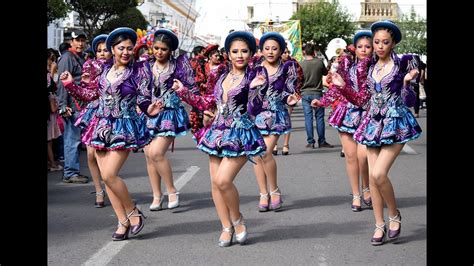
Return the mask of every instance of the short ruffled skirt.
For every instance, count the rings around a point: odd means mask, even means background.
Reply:
[[[351,105],[346,103],[339,103],[335,108],[331,114],[328,119],[328,124],[335,128],[340,132],[344,132],[347,133],[352,134],[356,131],[360,124],[366,113],[364,109],[357,107]]]
[[[236,119],[230,115],[225,119],[222,115],[218,115],[212,125],[208,128],[203,128],[203,136],[198,142],[197,148],[209,154],[220,157],[233,157],[244,156],[251,157],[261,155],[263,155],[266,149],[265,143],[261,134],[254,124],[249,118],[247,113],[246,113]]]
[[[263,111],[256,116],[255,120],[255,124],[259,130],[262,135],[280,135],[289,133],[291,130],[291,123],[290,116],[288,112],[287,108],[281,108],[283,109],[274,111],[270,110]]]
[[[93,127],[90,145],[94,148],[100,150],[135,150],[141,148],[146,145],[151,141],[151,136],[149,131],[146,126],[146,116],[142,113],[125,118],[103,117],[97,117],[96,125]]]
[[[81,111],[79,115],[74,124],[76,126],[82,129],[81,136],[81,142],[87,145],[90,145],[90,142],[92,137],[92,133],[96,125],[97,125],[98,119],[95,114],[96,114],[99,103],[97,99],[96,101],[91,102],[83,109]]]
[[[372,116],[373,117],[366,116],[361,124],[354,134],[353,137],[357,142],[365,145],[377,147],[385,144],[404,143],[415,139],[420,136],[422,131],[414,116],[408,108],[405,107],[400,109],[399,115],[393,116],[383,116],[379,114]]]
[[[181,106],[177,108],[166,108],[162,111],[155,117],[147,118],[147,127],[150,132],[151,136],[154,138],[158,136],[171,136],[173,137],[186,135],[186,132],[191,129],[191,127],[188,114],[184,108],[184,106]]]

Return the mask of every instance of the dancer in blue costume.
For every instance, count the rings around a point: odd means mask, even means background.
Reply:
[[[218,242],[219,246],[226,247],[231,245],[234,232],[237,243],[245,244],[248,237],[243,216],[240,212],[239,194],[233,182],[239,171],[250,158],[264,154],[266,147],[262,136],[253,121],[262,109],[263,98],[268,88],[268,76],[264,67],[248,68],[248,62],[256,50],[256,41],[252,34],[242,31],[235,31],[228,35],[225,41],[225,47],[232,65],[221,65],[211,73],[206,86],[213,95],[196,96],[177,80],[174,86],[181,98],[193,106],[203,111],[205,115],[213,119],[212,124],[204,126],[202,133],[196,134],[197,147],[209,155],[212,190],[212,195],[223,229]],[[216,112],[210,112],[213,108]]]
[[[369,182],[376,224],[376,228],[371,241],[372,245],[380,245],[384,243],[386,235],[391,239],[396,239],[401,233],[401,216],[397,206],[393,187],[388,177],[388,173],[395,160],[406,142],[418,138],[421,133],[421,129],[409,108],[416,103],[416,95],[409,82],[418,75],[418,68],[412,55],[404,55],[400,60],[393,50],[396,44],[400,42],[402,38],[401,32],[396,24],[388,20],[382,20],[372,24],[371,29],[373,36],[373,45],[375,56],[368,73],[367,84],[367,89],[356,92],[346,85],[341,77],[336,74],[333,80],[333,84],[338,85],[342,90],[343,95],[350,101],[359,106],[367,105],[367,114],[354,134],[354,140],[367,146],[367,155],[369,167]],[[387,233],[384,218],[384,202],[388,207],[389,228]]]
[[[276,32],[266,32],[260,39],[260,49],[263,55],[255,62],[255,66],[262,66],[267,70],[269,77],[269,82],[268,89],[264,98],[262,112],[257,115],[255,121],[257,127],[264,138],[267,149],[271,151],[276,144],[280,135],[286,134],[291,131],[291,122],[287,107],[296,104],[298,99],[296,95],[297,87],[297,63],[291,60],[284,63],[281,60],[281,56],[286,47],[285,40],[281,34]],[[256,158],[256,163],[254,169],[260,193],[260,201],[258,205],[258,211],[263,212],[270,210],[279,210],[282,206],[281,192],[277,183],[277,165],[272,153],[268,151],[265,155]]]
[[[112,31],[106,39],[107,50],[112,52],[113,58],[104,64],[98,82],[88,90],[76,91],[76,94],[82,94],[89,102],[98,97],[99,104],[95,115],[98,119],[92,130],[90,145],[96,149],[97,162],[111,203],[119,222],[117,230],[112,235],[113,241],[127,240],[129,233],[136,236],[144,226],[144,216],[132,201],[126,185],[118,174],[129,154],[130,150],[140,148],[147,144],[151,141],[151,137],[146,127],[146,119],[137,113],[136,107],[137,103],[142,111],[149,116],[155,116],[162,110],[159,102],[152,103],[151,94],[152,88],[150,83],[151,77],[151,69],[147,61],[133,63],[133,50],[137,37],[134,30],[123,26]],[[73,91],[75,87],[71,86],[72,80],[70,73],[64,72],[60,77],[64,85]]]
[[[171,53],[177,49],[179,44],[177,36],[172,31],[165,29],[159,29],[154,34],[154,40],[152,45],[153,57],[149,61],[152,68],[153,78],[153,101],[157,101],[161,102],[164,109],[158,116],[149,118],[148,117],[147,126],[153,138],[152,142],[144,148],[147,165],[147,169],[153,193],[153,201],[149,208],[152,211],[157,211],[162,209],[164,198],[161,189],[161,181],[162,177],[166,186],[168,194],[168,209],[179,208],[179,193],[174,185],[172,171],[170,163],[166,156],[166,152],[177,136],[183,136],[191,128],[188,115],[180,99],[172,88],[174,78],[178,80],[190,88],[194,88],[194,74],[188,60],[184,54],[175,59]]]

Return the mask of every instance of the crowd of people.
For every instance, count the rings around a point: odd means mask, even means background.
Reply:
[[[316,54],[316,47],[309,42],[304,48],[304,59],[299,62],[292,58],[284,37],[279,32],[265,32],[258,41],[249,31],[232,31],[226,36],[224,48],[216,44],[195,47],[192,58],[175,53],[180,44],[177,35],[167,28],[154,31],[152,45],[141,43],[135,31],[122,26],[108,33],[93,37],[90,47],[91,55],[85,58],[87,36],[81,31],[72,32],[69,46],[60,53],[48,48],[48,167],[50,171],[63,171],[63,183],[87,183],[90,179],[79,171],[79,156],[82,144],[86,146],[88,167],[95,187],[95,208],[105,208],[107,196],[119,223],[111,238],[115,241],[125,240],[131,235],[136,235],[143,229],[145,216],[132,200],[126,184],[118,174],[131,151],[143,150],[152,193],[149,211],[164,210],[165,194],[160,186],[162,178],[166,188],[168,210],[178,208],[180,193],[174,185],[172,168],[166,154],[177,138],[191,132],[197,148],[209,157],[210,192],[222,227],[217,243],[221,247],[230,246],[234,241],[245,245],[249,236],[240,205],[239,193],[234,181],[240,170],[249,160],[253,165],[260,196],[255,208],[260,212],[277,211],[284,207],[282,191],[278,184],[277,163],[273,156],[278,154],[278,139],[284,135],[282,155],[289,155],[292,110],[300,100],[303,106],[307,139],[306,149],[316,148],[313,126],[313,113],[316,123],[318,148],[334,148],[325,139],[325,107],[332,107],[327,123],[338,130],[344,153],[346,169],[352,193],[351,210],[360,212],[362,203],[374,209],[375,230],[371,240],[371,245],[382,245],[386,238],[396,239],[401,233],[401,217],[388,173],[405,143],[420,136],[421,129],[417,122],[419,102],[419,83],[423,84],[425,66],[418,57],[411,55],[397,56],[393,48],[402,38],[399,28],[392,21],[384,20],[373,24],[370,31],[361,31],[354,34],[353,43],[327,66]],[[53,141],[60,138],[60,149],[54,152]],[[384,219],[384,203],[388,210],[388,225]],[[64,156],[64,166],[57,162],[59,156]],[[410,107],[415,107],[415,115],[411,113]],[[192,106],[189,114],[185,105]]]

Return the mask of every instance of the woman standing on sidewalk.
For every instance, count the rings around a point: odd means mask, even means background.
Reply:
[[[95,208],[103,208],[105,205],[104,201],[105,193],[101,186],[100,171],[97,162],[94,148],[90,144],[93,129],[96,125],[98,119],[95,114],[99,105],[99,100],[95,98],[92,102],[91,100],[86,107],[82,109],[74,125],[82,129],[81,141],[87,145],[87,157],[88,167],[92,177],[95,189],[96,198],[95,203]],[[108,35],[106,34],[102,34],[95,37],[92,42],[91,48],[96,57],[95,59],[88,59],[83,65],[83,71],[81,84],[77,86],[74,82],[65,89],[74,97],[83,101],[88,102],[81,95],[76,94],[76,92],[81,91],[81,88],[89,89],[97,89],[99,85],[97,85],[104,63],[111,58],[111,53],[107,50],[105,42]]]
[[[228,54],[231,65],[222,64],[210,75],[206,88],[212,88],[213,95],[198,96],[193,94],[178,81],[173,86],[182,99],[203,111],[205,116],[213,120],[211,125],[206,124],[200,133],[196,133],[197,147],[209,155],[209,159],[213,201],[223,228],[218,243],[222,247],[230,246],[235,231],[236,241],[241,244],[245,244],[248,237],[244,219],[240,211],[239,193],[233,182],[239,171],[251,157],[262,155],[266,148],[264,140],[251,119],[261,112],[263,98],[268,87],[267,73],[264,67],[248,68],[248,62],[256,50],[256,41],[251,33],[242,31],[234,31],[227,36],[225,43],[225,48]],[[215,113],[208,110],[216,108]]]
[[[255,66],[260,66],[265,68],[269,77],[269,85],[263,100],[263,104],[262,111],[256,116],[255,123],[260,132],[264,137],[265,143],[268,151],[272,151],[277,142],[280,135],[286,134],[291,131],[291,123],[289,114],[286,105],[292,106],[297,103],[296,89],[297,83],[297,64],[293,61],[281,62],[281,56],[286,47],[285,41],[282,35],[276,32],[266,32],[260,39],[260,49],[263,54],[255,64]],[[254,170],[259,188],[260,196],[258,207],[259,212],[265,212],[269,210],[277,210],[282,207],[281,192],[277,183],[277,166],[274,158],[271,152],[266,152],[263,156],[257,157],[255,161]]]
[[[152,84],[153,88],[152,99],[162,103],[164,110],[155,117],[148,118],[147,126],[153,138],[152,142],[144,148],[146,159],[148,173],[153,192],[153,201],[149,208],[152,211],[156,211],[161,210],[164,199],[161,189],[161,181],[162,177],[166,186],[168,194],[168,209],[173,209],[179,207],[179,193],[176,188],[173,181],[173,175],[170,163],[166,156],[166,152],[177,136],[184,136],[190,128],[189,117],[180,99],[172,88],[174,78],[185,84],[188,88],[193,88],[195,80],[193,72],[188,60],[184,54],[175,59],[171,53],[177,49],[179,44],[177,36],[171,31],[166,29],[159,29],[154,34],[154,41],[152,47],[154,57],[149,60],[152,70],[153,76],[153,80]]]
[[[90,145],[96,149],[97,162],[111,203],[119,222],[117,230],[112,235],[113,240],[118,241],[127,239],[129,232],[133,235],[139,234],[144,225],[144,216],[132,201],[126,185],[118,174],[129,154],[130,150],[140,148],[150,142],[151,138],[146,127],[146,122],[143,116],[139,116],[135,107],[137,103],[142,111],[151,116],[157,115],[161,108],[160,102],[151,103],[151,70],[147,61],[133,63],[133,50],[137,37],[134,30],[123,26],[112,31],[106,39],[106,48],[113,53],[113,58],[104,65],[95,89],[76,91],[76,94],[90,101],[98,97],[99,105],[95,114],[98,119],[94,127],[92,128]],[[61,75],[62,83],[72,91],[75,86],[71,86],[72,76],[66,72]]]
[[[367,207],[372,205],[369,186],[369,178],[366,147],[361,144],[357,144],[353,138],[354,133],[360,124],[366,113],[363,107],[358,107],[351,103],[342,95],[336,87],[331,87],[320,100],[314,99],[311,104],[314,108],[321,106],[326,107],[338,100],[338,103],[328,119],[328,123],[338,130],[340,138],[345,155],[346,169],[350,184],[353,196],[351,206],[352,211],[357,212],[362,211],[361,202],[362,200]],[[368,70],[369,65],[373,50],[372,43],[372,33],[369,31],[361,31],[356,33],[353,39],[353,43],[355,47],[355,60],[352,60],[352,56],[348,54],[344,55],[339,59],[337,72],[344,80],[346,86],[357,92],[361,90],[365,90]],[[360,196],[359,176],[361,177],[362,183],[362,193],[365,195]],[[330,73],[327,78],[330,79]]]
[[[415,104],[415,93],[409,82],[419,74],[412,55],[404,55],[400,60],[394,51],[395,45],[401,41],[402,35],[397,25],[388,19],[372,23],[371,29],[373,36],[373,44],[375,55],[373,63],[369,69],[367,81],[367,89],[356,92],[346,85],[341,77],[336,74],[332,83],[341,87],[341,91],[348,100],[359,106],[368,105],[367,114],[354,134],[354,139],[359,143],[366,144],[369,169],[370,188],[375,218],[375,230],[371,241],[372,245],[380,245],[384,243],[386,235],[391,239],[396,239],[401,233],[401,216],[397,206],[393,187],[388,177],[388,173],[395,160],[406,142],[418,138],[421,133],[421,129],[409,108]],[[384,217],[384,202],[388,207],[389,228],[387,233]]]

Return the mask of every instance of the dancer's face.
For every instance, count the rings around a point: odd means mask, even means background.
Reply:
[[[237,69],[241,69],[245,68],[248,64],[249,60],[251,56],[251,51],[248,46],[246,42],[238,40],[236,40],[231,43],[229,51],[229,59],[231,60],[233,67]]]
[[[279,43],[274,40],[270,39],[265,41],[262,52],[264,57],[267,62],[271,64],[277,62],[280,57],[282,53]]]
[[[97,45],[96,56],[97,59],[109,59],[111,57],[111,53],[107,50],[105,42],[102,42]]]
[[[381,29],[376,32],[375,33],[373,39],[373,45],[374,51],[380,59],[385,59],[390,56],[391,51],[395,45],[395,44],[392,37],[388,31],[384,29]]]
[[[132,58],[134,45],[132,41],[130,40],[125,40],[112,47],[112,52],[115,58],[115,62],[119,64],[120,65],[125,65],[129,63]]]
[[[153,52],[154,56],[158,62],[162,63],[166,63],[169,59],[170,58],[171,50],[166,43],[160,41],[156,41],[153,45]]]
[[[362,60],[363,59],[367,57],[371,56],[373,49],[372,44],[372,40],[368,38],[364,37],[362,37],[357,40],[355,53],[358,59]]]

